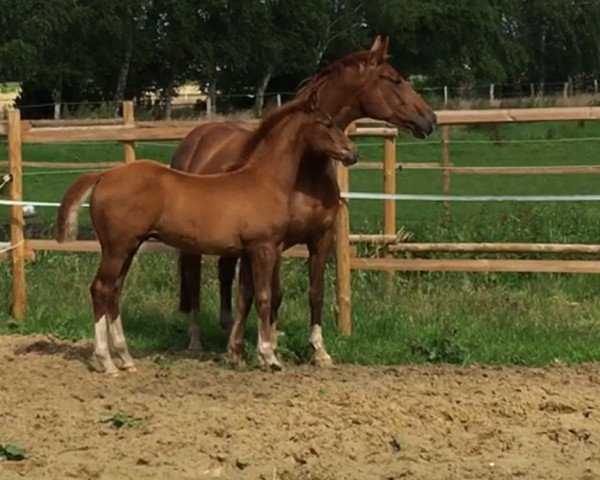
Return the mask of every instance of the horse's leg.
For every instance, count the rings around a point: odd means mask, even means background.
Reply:
[[[121,359],[121,368],[130,372],[135,372],[136,370],[133,360],[129,352],[123,329],[119,305],[120,300],[125,278],[128,272],[137,249],[128,256],[121,268],[120,274],[117,280],[116,287],[109,310],[110,317],[109,326],[109,336],[112,349],[114,355]]]
[[[278,333],[277,329],[278,321],[278,312],[282,302],[283,295],[281,285],[281,275],[280,271],[281,267],[281,254],[279,254],[275,263],[273,272],[272,285],[271,324],[273,349],[276,351],[278,346]]]
[[[188,350],[192,352],[197,352],[201,350],[199,321],[200,309],[201,267],[201,256],[180,252],[179,257],[180,289],[180,301],[179,310],[188,315],[189,323],[188,332],[190,339]]]
[[[309,275],[310,289],[309,293],[310,311],[310,318],[311,324],[309,341],[314,351],[312,358],[312,362],[319,367],[328,367],[332,365],[332,360],[325,348],[322,335],[322,317],[324,294],[324,278],[327,260],[333,245],[334,237],[334,229],[329,229],[322,235],[316,238],[311,239],[307,244],[309,252]]]
[[[94,354],[101,364],[107,374],[115,375],[118,371],[111,358],[109,342],[111,335],[111,327],[108,326],[111,322],[111,309],[114,314],[114,307],[118,300],[116,294],[119,288],[118,284],[122,269],[130,253],[125,254],[103,250],[100,265],[90,287],[93,305],[95,326],[94,345]]]
[[[237,304],[236,319],[231,329],[228,345],[229,360],[232,365],[237,366],[242,362],[244,341],[245,325],[248,316],[253,302],[253,284],[251,267],[249,259],[245,254],[241,259],[239,279],[239,287],[237,297]]]
[[[235,276],[235,270],[238,258],[237,256],[220,256],[218,262],[220,294],[220,323],[223,329],[227,331],[231,329],[233,324],[232,311],[232,289]]]
[[[275,266],[281,253],[276,245],[264,244],[260,244],[250,249],[248,252],[251,264],[255,298],[255,307],[259,318],[258,339],[258,356],[260,363],[274,370],[281,370],[283,366],[274,353],[272,338],[273,338],[271,322],[272,288],[273,275]]]

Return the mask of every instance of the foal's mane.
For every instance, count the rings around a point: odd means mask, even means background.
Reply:
[[[240,159],[248,159],[253,153],[263,139],[267,136],[270,131],[278,125],[286,118],[291,115],[301,111],[307,111],[309,106],[310,98],[297,97],[271,112],[264,117],[258,127],[245,142],[241,150]]]

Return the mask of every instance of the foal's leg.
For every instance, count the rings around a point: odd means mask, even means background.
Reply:
[[[95,326],[94,345],[94,353],[107,374],[117,374],[117,369],[111,358],[109,344],[112,336],[111,315],[115,313],[115,307],[118,303],[119,280],[123,268],[130,254],[121,254],[103,251],[99,268],[90,287],[93,305]]]
[[[333,363],[331,357],[327,352],[324,345],[322,335],[322,315],[324,299],[324,278],[327,260],[332,248],[334,239],[334,233],[333,229],[328,229],[322,236],[312,239],[308,242],[309,258],[309,274],[310,290],[309,294],[311,327],[310,328],[310,337],[309,341],[314,350],[312,361],[317,367],[330,367]]]
[[[130,372],[135,372],[136,370],[133,360],[128,350],[122,324],[122,319],[119,306],[120,300],[125,278],[129,270],[134,256],[138,248],[129,254],[129,256],[123,264],[119,277],[118,277],[115,290],[110,307],[109,314],[109,336],[111,349],[115,356],[121,359],[121,368]]]
[[[261,363],[274,370],[281,370],[283,367],[280,361],[276,357],[272,340],[271,317],[272,293],[272,285],[274,268],[280,254],[280,250],[277,246],[268,244],[262,244],[254,247],[248,252],[251,263],[255,297],[255,307],[259,318],[258,339],[258,356]]]
[[[232,327],[233,323],[232,312],[232,289],[235,276],[235,270],[238,258],[237,256],[220,256],[218,262],[220,294],[220,323],[223,329],[229,331]]]
[[[229,358],[232,365],[237,366],[242,362],[245,326],[253,301],[253,284],[251,267],[249,258],[244,254],[241,259],[239,279],[239,287],[237,297],[237,305],[236,320],[232,327],[229,338],[228,348]]]
[[[180,252],[179,256],[180,290],[180,301],[179,310],[188,315],[189,323],[188,332],[190,339],[188,350],[192,352],[197,352],[201,350],[199,321],[200,309],[201,267],[201,256]]]

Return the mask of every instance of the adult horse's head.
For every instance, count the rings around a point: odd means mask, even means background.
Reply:
[[[432,133],[435,127],[437,119],[433,111],[405,78],[388,62],[389,36],[383,40],[377,35],[370,49],[352,53],[340,59],[309,80],[301,89],[299,94],[317,88],[321,91],[321,104],[334,118],[337,124],[345,126],[353,120],[362,117],[367,117],[388,122],[402,128],[410,130],[415,137],[423,138]]]

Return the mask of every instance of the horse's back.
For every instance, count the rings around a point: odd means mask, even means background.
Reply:
[[[239,154],[244,143],[254,130],[253,126],[245,122],[237,121],[227,121],[223,122],[212,122],[201,125],[189,132],[174,152],[170,166],[174,169],[197,174],[210,174],[233,170],[242,165],[237,163]]]

